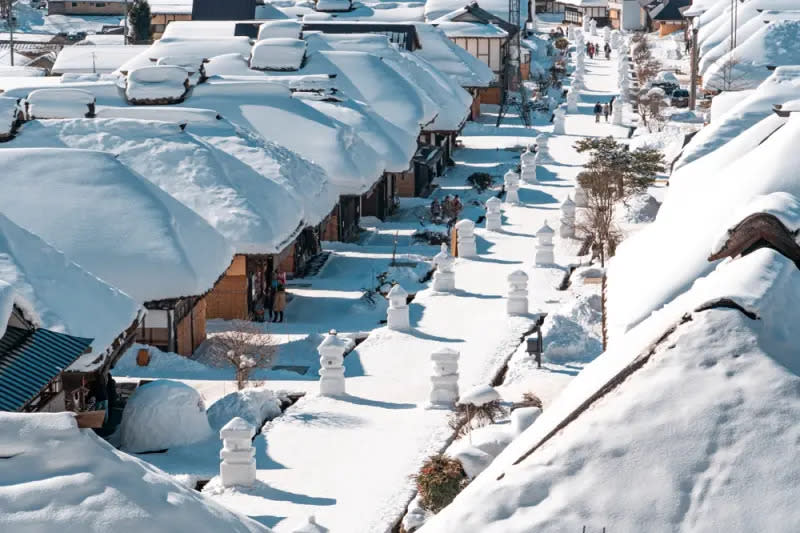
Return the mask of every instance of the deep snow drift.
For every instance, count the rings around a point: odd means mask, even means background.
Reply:
[[[138,533],[144,529],[156,533],[163,532],[190,531],[195,533],[244,532],[269,532],[267,528],[248,518],[228,510],[193,490],[182,486],[165,473],[137,458],[116,450],[89,430],[79,430],[72,413],[28,414],[0,413],[0,458],[0,530],[24,533],[52,530],[55,524],[64,531]]]

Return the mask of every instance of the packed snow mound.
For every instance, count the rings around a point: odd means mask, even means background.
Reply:
[[[214,402],[207,410],[208,419],[212,429],[219,430],[233,418],[238,417],[244,420],[257,429],[261,427],[265,422],[273,419],[281,414],[282,397],[273,391],[265,388],[261,387],[236,391],[226,395]]]
[[[481,406],[496,401],[500,400],[500,395],[493,387],[486,385],[480,385],[468,391],[460,397],[459,404],[466,405]]]
[[[415,28],[422,47],[414,52],[436,67],[441,72],[450,77],[463,88],[478,87],[487,87],[496,79],[493,71],[484,63],[449,39],[444,32],[429,24],[421,23],[414,23]]]
[[[236,533],[269,533],[267,528],[246,517],[230,511],[194,490],[182,486],[165,473],[137,458],[115,449],[89,430],[79,430],[72,413],[34,414],[0,413],[0,457],[0,477],[3,481],[0,493],[0,529],[11,532],[35,532],[61,529],[65,531],[132,533],[141,532],[145,523],[147,532],[160,533],[187,531],[198,533],[218,533],[222,531]]]
[[[800,510],[795,504],[799,467],[786,452],[795,448],[800,432],[795,422],[800,414],[800,353],[787,329],[800,318],[796,299],[800,293],[800,272],[791,261],[771,250],[763,249],[724,265],[707,279],[707,288],[687,292],[683,304],[671,310],[672,330],[658,317],[644,323],[646,334],[631,333],[624,350],[610,350],[584,369],[553,404],[447,507],[420,530],[424,533],[472,530],[484,532],[579,531],[586,523],[612,531],[748,531],[793,532],[800,521]],[[633,362],[637,356],[649,356],[642,366],[617,383],[539,446],[560,420],[601,388],[623,361]],[[757,309],[758,321],[733,308],[692,312],[697,302],[710,293],[731,297],[747,309]],[[690,320],[679,319],[689,311]]]
[[[31,92],[26,99],[27,115],[29,119],[46,118],[57,119],[87,117],[92,115],[95,98],[92,93],[81,89],[63,88],[50,88],[46,89],[38,89]]]
[[[702,80],[704,89],[738,90],[755,88],[770,75],[769,67],[800,64],[800,51],[795,45],[800,38],[800,20],[783,20],[768,23],[735,48],[724,55],[708,68]]]
[[[648,223],[654,221],[660,208],[660,204],[652,195],[645,193],[641,193],[633,196],[627,200],[624,206],[622,215],[624,220],[629,223],[639,224],[640,223]]]
[[[90,370],[105,363],[103,356],[116,338],[129,328],[138,315],[138,306],[131,298],[86,272],[38,237],[21,228],[0,213],[0,294],[6,293],[6,297],[0,296],[0,338],[4,334],[11,311],[11,304],[16,304],[34,325],[80,337],[93,339],[91,352],[80,357],[70,368],[81,371]]]
[[[302,23],[295,20],[269,20],[260,25],[257,38],[259,41],[267,39],[278,38],[300,39],[302,32]]]
[[[233,250],[224,238],[195,213],[145,179],[131,172],[111,154],[85,150],[46,148],[5,148],[0,151],[0,189],[14,191],[13,195],[0,195],[0,211],[15,223],[40,236],[87,270],[133,297],[138,302],[201,294],[211,289],[230,264]]]
[[[549,315],[542,328],[544,351],[543,355],[546,360],[554,362],[591,361],[602,352],[602,344],[595,338],[588,333],[586,326],[567,316],[559,314]]]
[[[213,434],[202,398],[195,389],[181,382],[165,380],[158,380],[139,386],[124,407],[120,429],[122,450],[134,453],[152,452],[190,444],[210,438]]]
[[[192,74],[201,71],[204,63],[204,58],[196,56],[166,56],[158,59],[155,66],[165,66],[178,67],[186,70],[188,74]],[[181,78],[176,75],[176,80]]]
[[[250,61],[250,68],[258,70],[293,71],[300,69],[306,52],[306,41],[296,38],[269,38],[259,40],[253,45]]]
[[[16,98],[12,98],[0,96],[0,140],[4,140],[12,134],[20,112],[20,107]]]
[[[189,75],[186,69],[176,66],[161,65],[137,68],[130,71],[127,76],[126,97],[130,103],[173,103],[183,98],[188,89]]]

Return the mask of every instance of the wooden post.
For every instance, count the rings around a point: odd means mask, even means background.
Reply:
[[[451,229],[451,255],[454,257],[458,257],[457,229],[454,224]]]

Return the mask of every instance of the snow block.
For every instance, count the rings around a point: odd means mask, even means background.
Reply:
[[[443,348],[436,351],[431,354],[432,368],[433,372],[431,378],[431,388],[428,407],[433,408],[452,408],[458,400],[459,395],[458,382],[458,361],[461,353],[449,348]]]
[[[500,231],[502,227],[501,202],[497,197],[493,196],[486,203],[486,229],[490,231]]]
[[[524,315],[528,313],[528,276],[523,270],[517,270],[508,275],[507,279],[509,283],[509,292],[507,302],[507,314],[512,315]]]
[[[477,256],[476,243],[474,234],[475,224],[471,220],[463,219],[455,225],[457,231],[458,253],[459,257],[465,257],[465,258]]]
[[[392,287],[388,294],[390,303],[387,312],[387,325],[390,330],[404,331],[410,329],[410,324],[409,307],[407,304],[407,298],[408,294],[398,283]]]
[[[335,396],[345,394],[345,383],[343,361],[347,344],[343,339],[339,338],[336,330],[331,330],[322,342],[317,349],[320,356],[320,396]]]

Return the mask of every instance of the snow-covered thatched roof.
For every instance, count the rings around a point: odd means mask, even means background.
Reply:
[[[0,196],[0,211],[17,224],[39,235],[87,270],[129,294],[138,302],[204,294],[211,289],[230,264],[234,250],[217,231],[198,215],[145,179],[132,172],[111,154],[86,150],[47,148],[2,148],[0,152],[0,187],[5,193]]]
[[[160,114],[161,107],[146,109],[142,112],[124,113],[128,108],[104,108],[103,115],[112,115],[118,110],[131,118],[100,118],[93,120],[52,121],[34,122],[27,125],[23,134],[7,146],[16,147],[61,147],[107,151],[117,154],[117,160],[136,173],[150,181],[201,216],[232,243],[237,253],[276,253],[282,251],[304,226],[318,223],[330,210],[335,201],[322,170],[291,152],[272,144],[256,146],[237,134],[234,127],[224,119],[194,120],[196,110],[188,110],[184,117],[179,116],[180,109],[171,108],[173,123],[153,119],[170,119]],[[306,192],[300,187],[303,179],[314,192]],[[175,122],[189,123],[183,130]],[[321,194],[323,201],[313,199]]]
[[[66,531],[97,531],[104,528],[117,533],[132,533],[141,531],[144,523],[148,532],[159,533],[190,531],[197,533],[269,533],[269,529],[255,521],[225,508],[192,489],[180,484],[164,472],[137,458],[116,449],[89,430],[79,430],[72,413],[40,413],[32,414],[0,413],[0,420],[3,430],[0,434],[0,476],[3,480],[3,489],[0,493],[1,521],[6,531],[43,531],[60,528]]]
[[[78,359],[70,368],[76,370],[88,370],[102,364],[105,360],[101,357],[117,337],[130,327],[139,312],[137,304],[128,296],[88,273],[41,239],[17,225],[0,213],[0,338],[4,334],[13,304],[21,309],[27,319],[36,326],[81,337],[94,339],[91,352]]]

